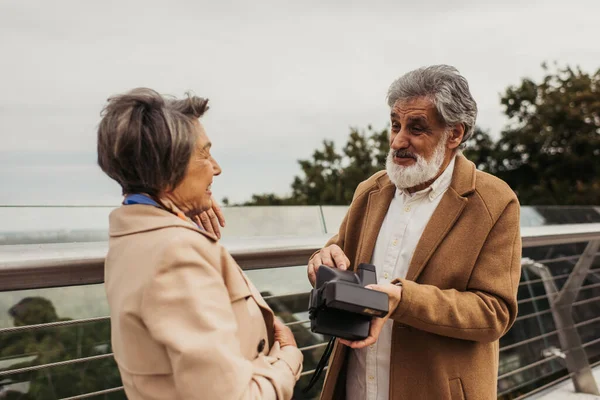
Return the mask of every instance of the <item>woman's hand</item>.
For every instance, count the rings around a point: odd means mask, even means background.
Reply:
[[[369,336],[363,340],[359,341],[350,341],[343,339],[339,339],[340,342],[345,345],[354,349],[360,349],[368,346],[376,342],[383,327],[389,317],[396,309],[401,299],[402,287],[391,284],[387,284],[385,285],[368,285],[367,288],[379,291],[388,294],[388,309],[389,311],[387,315],[382,318],[373,318],[370,327]]]
[[[297,347],[295,339],[292,332],[289,327],[285,326],[280,320],[275,317],[274,320],[274,340],[280,343],[280,347],[282,348],[286,346],[292,346]]]
[[[212,233],[220,239],[221,238],[220,227],[225,227],[225,219],[220,207],[214,199],[215,198],[211,198],[212,202],[212,208],[193,217],[193,220],[202,228],[208,232]]]

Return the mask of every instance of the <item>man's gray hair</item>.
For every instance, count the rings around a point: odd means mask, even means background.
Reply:
[[[123,194],[144,193],[155,196],[167,190],[174,189],[183,179],[197,140],[197,130],[193,123],[208,110],[207,99],[191,96],[183,100],[163,97],[155,91],[147,88],[137,88],[127,93],[111,97],[102,112],[102,119],[99,125],[97,137],[97,149],[98,163],[101,169],[121,186]]]
[[[447,127],[462,123],[464,127],[463,143],[471,137],[474,131],[477,115],[477,105],[470,92],[467,80],[463,77],[455,67],[444,65],[435,65],[417,69],[407,73],[392,83],[388,91],[388,104],[391,108],[399,100],[403,101],[421,97],[427,97],[432,101]]]

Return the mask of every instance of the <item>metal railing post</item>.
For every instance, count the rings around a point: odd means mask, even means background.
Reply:
[[[573,304],[588,273],[600,246],[600,241],[590,241],[585,249],[561,290],[559,291],[548,267],[542,264],[533,262],[528,264],[529,269],[535,272],[542,278],[549,300],[560,343],[564,353],[567,369],[571,375],[576,392],[598,395],[600,394],[595,380],[572,315]]]

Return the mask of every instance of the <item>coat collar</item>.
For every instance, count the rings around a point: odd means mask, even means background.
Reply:
[[[450,186],[443,196],[427,225],[420,239],[410,264],[406,278],[410,280],[416,280],[433,253],[450,230],[462,212],[467,202],[467,196],[475,191],[476,169],[474,164],[465,158],[461,153],[456,156],[454,169]],[[376,179],[377,187],[369,193],[365,218],[365,227],[362,231],[361,244],[357,254],[357,264],[371,261],[377,237],[395,192],[395,186],[390,180],[387,174],[383,174]]]
[[[200,229],[191,222],[182,220],[168,211],[153,206],[141,204],[134,204],[130,205],[124,205],[112,211],[109,217],[109,237],[117,237],[172,227],[179,227],[189,229],[198,232],[214,242],[218,241],[216,236],[204,230]]]

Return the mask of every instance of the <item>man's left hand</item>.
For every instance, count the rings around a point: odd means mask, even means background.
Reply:
[[[345,345],[354,349],[360,349],[371,345],[376,342],[385,323],[396,309],[401,299],[402,291],[402,287],[391,284],[387,284],[383,285],[368,285],[367,288],[388,294],[389,303],[388,306],[389,313],[382,318],[373,318],[370,325],[369,336],[363,340],[357,341],[350,341],[343,339],[339,339],[340,342]]]
[[[219,206],[216,201],[212,197],[212,207],[208,210],[201,213],[193,217],[193,220],[202,228],[208,232],[212,233],[220,239],[221,238],[220,227],[225,227],[225,219],[220,207]]]

